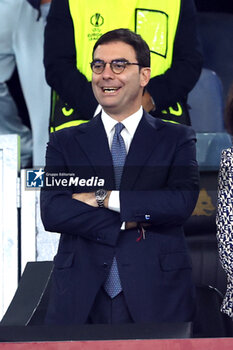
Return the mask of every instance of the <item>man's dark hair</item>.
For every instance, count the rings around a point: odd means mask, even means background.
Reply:
[[[150,52],[149,48],[147,44],[142,38],[141,36],[133,32],[128,29],[122,28],[119,29],[116,29],[108,32],[102,35],[97,41],[94,46],[92,56],[94,56],[94,53],[97,47],[100,45],[112,42],[117,41],[123,42],[133,47],[135,51],[137,60],[141,67],[150,67]]]

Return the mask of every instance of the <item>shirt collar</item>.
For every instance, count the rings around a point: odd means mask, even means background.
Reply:
[[[141,106],[138,111],[128,117],[121,122],[125,127],[128,132],[133,139],[133,137],[135,132],[141,119],[143,114],[143,110],[142,106]],[[109,135],[112,131],[115,126],[118,122],[119,121],[117,121],[111,117],[102,109],[102,113],[101,115],[102,121],[104,125],[105,130],[107,135]]]

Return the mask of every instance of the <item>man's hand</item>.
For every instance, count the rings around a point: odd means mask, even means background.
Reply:
[[[125,225],[125,229],[130,229],[135,228],[139,225],[138,224],[137,222],[126,222]]]
[[[84,202],[84,203],[94,207],[98,207],[98,205],[96,201],[95,192],[89,192],[85,193],[74,193],[72,196],[72,198],[80,201]]]
[[[147,223],[130,222],[126,222],[125,225],[125,229],[129,229],[136,228],[140,225],[144,228],[150,227],[152,225]]]
[[[142,105],[144,109],[146,112],[155,111],[155,105],[153,100],[151,96],[147,90],[146,90],[143,95],[142,98]]]
[[[84,202],[84,203],[94,207],[98,207],[98,204],[96,200],[95,192],[89,192],[85,193],[74,193],[72,196],[72,198],[80,201]],[[104,201],[104,207],[107,208],[108,208],[108,204],[109,198],[111,191],[108,191],[107,194],[107,196]]]

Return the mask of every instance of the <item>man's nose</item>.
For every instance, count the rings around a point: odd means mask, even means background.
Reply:
[[[115,77],[115,75],[111,68],[110,63],[106,63],[104,70],[102,74],[103,79],[114,79]]]

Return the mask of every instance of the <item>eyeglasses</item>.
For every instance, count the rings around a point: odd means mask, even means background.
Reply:
[[[109,63],[110,65],[111,70],[116,74],[119,74],[123,72],[127,65],[135,65],[142,66],[138,63],[133,63],[129,62],[126,60],[114,60]],[[104,62],[103,60],[94,60],[94,61],[90,63],[92,71],[96,74],[101,74],[104,70],[108,62]]]

